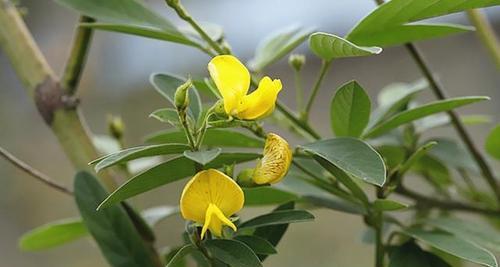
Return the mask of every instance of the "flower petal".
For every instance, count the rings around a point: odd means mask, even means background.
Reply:
[[[229,217],[240,210],[243,206],[244,200],[243,190],[229,177],[220,171],[213,169],[209,169],[197,173],[186,185],[181,196],[180,205],[182,215],[185,219],[192,220],[201,224],[205,224],[206,217],[210,204],[215,205],[222,213],[225,217]]]
[[[209,206],[206,212],[205,218],[205,222],[203,226],[201,234],[202,240],[208,228],[211,233],[215,235],[220,237],[222,234],[222,226],[227,225],[235,231],[237,230],[236,226],[227,218],[217,206],[213,204],[209,204]]]
[[[292,156],[291,150],[286,140],[275,134],[271,133],[267,136],[263,157],[259,162],[254,172],[253,181],[257,184],[273,184],[279,182],[286,174],[291,164]]]
[[[250,74],[248,70],[236,57],[229,55],[221,55],[213,58],[208,65],[208,69],[211,77],[215,83],[224,101],[224,107],[227,114],[231,115],[238,105],[238,104],[248,91],[250,84]]]
[[[266,76],[261,80],[257,89],[248,95],[244,96],[238,107],[236,117],[241,119],[252,120],[260,118],[270,114],[274,109],[278,94],[282,87],[281,81],[278,79],[272,80]]]

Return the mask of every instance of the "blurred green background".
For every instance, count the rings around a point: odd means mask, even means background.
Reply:
[[[106,133],[106,114],[121,115],[126,123],[126,142],[128,146],[140,144],[143,136],[165,126],[147,116],[150,112],[167,104],[149,85],[148,79],[151,72],[169,72],[181,75],[206,76],[207,56],[193,49],[159,41],[106,32],[96,32],[79,91],[82,109],[92,133],[101,134]],[[375,7],[371,0],[259,1],[239,1],[221,0],[203,1],[185,0],[185,5],[195,18],[222,25],[235,53],[244,61],[251,59],[255,45],[270,32],[294,24],[314,26],[319,30],[343,35],[360,19]],[[37,182],[0,159],[0,266],[53,266],[107,266],[96,247],[88,238],[44,252],[30,253],[20,251],[17,247],[17,239],[29,229],[54,220],[78,215],[73,200]],[[266,266],[362,267],[371,265],[373,258],[372,246],[362,243],[361,238],[366,228],[360,218],[332,211],[316,210],[316,222],[292,225],[278,248],[279,254],[268,259]],[[43,172],[70,186],[73,171],[50,131],[43,123],[33,104],[26,94],[4,54],[0,50],[0,145]],[[495,123],[499,121],[500,105],[500,75],[476,36],[472,32],[447,38],[418,43],[439,79],[452,96],[475,95],[489,95],[493,100],[459,110],[464,114],[491,114]],[[379,90],[391,82],[410,82],[421,78],[418,70],[403,48],[398,47],[387,49],[379,56],[339,60],[334,63],[318,97],[311,118],[313,123],[324,136],[331,136],[328,120],[330,99],[338,85],[355,78],[368,90],[374,101]],[[48,0],[22,0],[21,5],[27,8],[26,22],[54,70],[62,70],[78,14],[63,8]],[[165,204],[177,204],[184,180],[134,198],[132,202],[142,208]],[[292,107],[295,99],[292,72],[284,59],[266,71],[272,77],[279,77],[285,86],[279,97]],[[185,223],[179,216],[162,222],[157,229],[160,247],[177,245]],[[307,64],[304,71],[305,89],[310,88],[319,67],[319,62],[303,45],[297,50],[307,54]],[[181,23],[161,0],[147,0],[148,4],[177,23]],[[477,144],[481,142],[492,125],[470,126]],[[487,9],[488,14],[498,33],[500,29],[500,7]],[[469,24],[464,14],[458,14],[441,19],[445,21]],[[451,129],[439,129],[432,133],[441,136],[455,136]],[[247,218],[262,211],[258,209],[246,209],[242,216]],[[278,129],[280,134],[289,138],[295,144],[301,141]],[[430,92],[426,92],[422,100],[432,99]]]

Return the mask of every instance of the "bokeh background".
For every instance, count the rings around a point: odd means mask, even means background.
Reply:
[[[128,146],[141,144],[143,136],[153,131],[163,129],[164,125],[147,117],[152,111],[167,104],[147,83],[151,72],[169,72],[181,75],[206,76],[207,56],[190,48],[164,42],[108,32],[96,32],[79,91],[83,112],[93,133],[102,134],[106,132],[106,114],[121,115],[126,123],[126,142]],[[222,25],[235,53],[243,60],[250,59],[257,43],[270,32],[294,24],[314,26],[319,30],[342,35],[376,6],[369,0],[318,0],[312,1],[290,0],[285,1],[271,0],[245,1],[217,0],[206,1],[184,0],[185,5],[197,19]],[[17,239],[29,229],[54,220],[78,215],[73,201],[35,181],[0,159],[0,266],[23,266],[28,267],[53,266],[106,266],[96,246],[86,239],[41,253],[21,252],[17,246]],[[266,261],[266,266],[362,267],[371,265],[373,255],[372,246],[362,243],[361,238],[366,228],[360,218],[332,211],[316,210],[316,222],[292,225],[278,248],[280,253]],[[44,124],[13,71],[6,56],[0,50],[0,145],[37,168],[64,183],[70,185],[73,171],[50,131]],[[451,96],[486,95],[493,97],[491,101],[459,110],[464,114],[489,114],[498,123],[500,110],[500,75],[476,36],[471,33],[418,43],[436,74]],[[331,136],[328,120],[328,108],[335,88],[347,81],[355,78],[368,90],[373,100],[380,89],[392,82],[412,82],[422,77],[403,47],[387,48],[380,56],[340,60],[334,63],[317,99],[311,118],[312,122],[324,136]],[[48,0],[22,0],[21,5],[27,8],[26,22],[49,62],[55,70],[62,70],[78,15]],[[184,180],[133,199],[133,203],[142,208],[165,204],[177,204]],[[179,235],[185,225],[180,216],[163,221],[156,229],[159,234],[159,246],[173,246],[181,243]],[[280,98],[294,107],[294,92],[292,72],[284,59],[270,67],[266,73],[282,79],[284,86]],[[311,87],[320,62],[308,52],[306,44],[297,49],[308,56],[303,78],[306,89]],[[182,24],[161,0],[146,0],[148,4],[178,24]],[[492,124],[470,127],[477,144],[483,140]],[[500,7],[486,9],[488,14],[498,33],[500,29]],[[455,14],[439,20],[469,24],[464,14]],[[432,134],[454,137],[454,132],[450,129],[439,129]],[[248,209],[242,215],[247,218],[262,210]],[[421,101],[432,99],[432,94],[425,92]]]

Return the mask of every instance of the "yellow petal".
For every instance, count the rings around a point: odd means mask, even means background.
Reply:
[[[244,96],[238,107],[237,112],[235,116],[241,119],[250,120],[258,119],[270,114],[274,109],[278,94],[282,87],[281,81],[278,79],[272,80],[266,76],[261,80],[257,89],[248,95]]]
[[[242,209],[244,202],[244,197],[243,192],[239,186],[229,177],[220,171],[213,169],[209,169],[197,173],[186,185],[182,193],[180,203],[181,214],[185,219],[194,221],[204,225],[205,230],[215,231],[214,234],[220,233],[223,225],[227,225],[235,229],[235,226],[227,218]]]
[[[215,83],[224,101],[224,107],[227,114],[232,115],[236,109],[243,96],[245,96],[248,91],[250,83],[250,74],[248,70],[236,57],[229,55],[221,55],[213,58],[208,65],[208,69],[211,77]]]
[[[273,184],[279,182],[286,174],[290,166],[292,158],[292,154],[289,145],[286,140],[275,134],[271,133],[267,136],[263,157],[259,162],[255,169],[253,179],[256,184]]]

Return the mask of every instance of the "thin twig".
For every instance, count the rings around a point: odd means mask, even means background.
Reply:
[[[325,76],[331,64],[331,61],[329,61],[323,60],[321,66],[318,77],[312,89],[312,93],[310,95],[304,110],[303,117],[301,118],[303,121],[307,121],[309,114],[317,94],[318,93]]]
[[[71,196],[74,193],[70,189],[56,182],[48,176],[44,174],[17,158],[6,150],[0,147],[0,155],[8,161],[18,168],[31,176],[41,182],[58,191]]]
[[[475,26],[477,34],[484,45],[490,53],[490,55],[497,67],[497,69],[500,69],[500,43],[491,24],[489,22],[487,17],[481,10],[477,9],[471,9],[467,11],[470,22]]]

